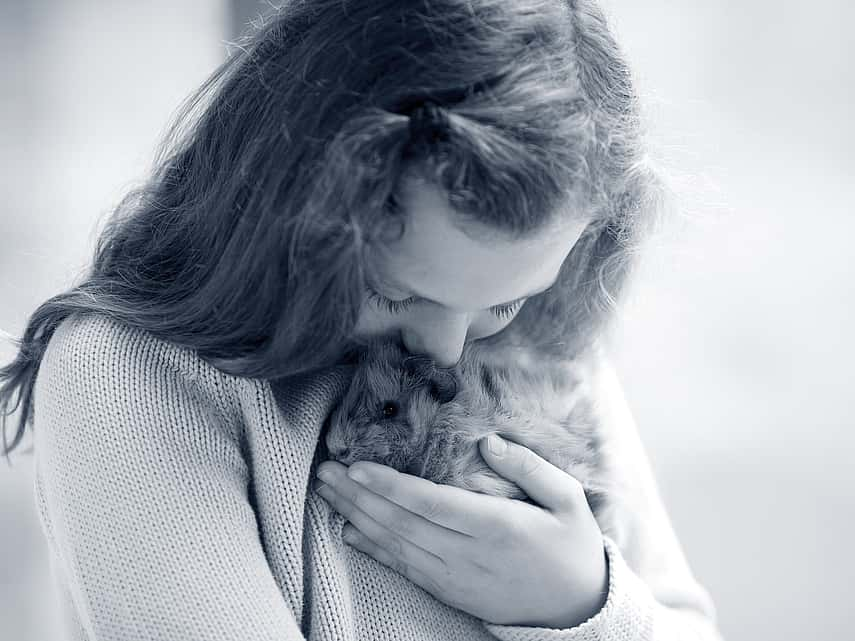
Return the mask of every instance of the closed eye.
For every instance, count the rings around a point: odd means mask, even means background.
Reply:
[[[366,288],[369,300],[378,307],[391,314],[399,314],[406,310],[419,301],[418,297],[412,296],[406,299],[398,301],[390,299],[380,294],[369,287]],[[515,301],[491,307],[490,311],[500,319],[505,319],[516,313],[522,306],[526,302],[527,298],[522,298]]]
[[[527,298],[523,298],[513,302],[495,306],[490,308],[493,313],[500,318],[507,318],[515,314],[522,306],[526,302]]]
[[[388,313],[393,314],[401,313],[418,301],[417,297],[412,297],[399,301],[390,299],[378,293],[370,288],[366,288],[368,295],[370,301]]]

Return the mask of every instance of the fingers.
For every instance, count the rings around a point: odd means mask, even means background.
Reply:
[[[445,528],[424,518],[369,490],[347,476],[345,467],[339,464],[329,465],[325,463],[324,467],[329,474],[324,480],[332,487],[318,490],[321,495],[367,537],[397,557],[423,572],[429,573],[436,570],[435,566],[456,552],[469,536]]]
[[[534,501],[545,508],[554,512],[573,511],[585,500],[582,487],[578,480],[528,448],[509,440],[504,439],[492,434],[489,439],[484,439],[479,443],[482,456],[495,472],[517,485]],[[498,447],[495,451],[490,443],[495,437]]]
[[[470,491],[448,485],[438,484],[420,477],[399,472],[389,467],[365,461],[358,461],[350,467],[347,474],[351,479],[357,480],[359,484],[384,497],[407,511],[449,531],[472,537],[487,535],[502,526],[508,499]]]

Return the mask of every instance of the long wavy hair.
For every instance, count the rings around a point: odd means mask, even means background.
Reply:
[[[597,339],[630,273],[645,230],[660,211],[663,182],[646,155],[638,100],[627,64],[598,5],[587,0],[314,0],[285,3],[254,30],[183,106],[160,148],[148,182],[122,199],[99,238],[90,270],[80,284],[47,300],[30,316],[13,362],[0,369],[0,405],[5,456],[15,448],[33,417],[33,390],[41,359],[56,328],[72,313],[100,313],[197,352],[201,358],[227,373],[248,377],[279,378],[336,362],[348,345],[364,295],[367,251],[406,219],[395,206],[395,192],[404,171],[414,166],[444,189],[455,212],[513,237],[523,237],[562,216],[584,216],[592,221],[562,267],[559,283],[528,302],[504,333],[570,355]],[[441,106],[447,120],[447,135],[422,140],[411,137],[409,112],[428,99]],[[7,418],[20,411],[12,444],[6,438]]]

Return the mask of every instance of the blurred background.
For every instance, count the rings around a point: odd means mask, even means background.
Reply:
[[[852,638],[851,582],[855,568],[849,544],[855,539],[852,394],[855,261],[850,244],[855,233],[855,165],[853,3],[821,0],[811,4],[765,0],[721,1],[609,0],[604,2],[645,96],[654,155],[668,168],[681,211],[648,253],[615,334],[614,351],[620,375],[676,529],[695,574],[715,598],[722,633],[730,641]],[[227,44],[268,5],[254,0],[149,0],[143,2],[0,0],[0,329],[17,337],[36,305],[72,284],[87,264],[98,226],[126,191],[144,178],[157,142],[179,103],[226,56]],[[29,436],[8,465],[0,460],[0,637],[16,641],[59,639],[46,549],[34,507]],[[12,345],[1,342],[0,363],[12,358]]]

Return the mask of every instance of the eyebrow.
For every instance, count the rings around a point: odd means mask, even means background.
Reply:
[[[406,291],[410,292],[409,297],[413,297],[438,305],[443,306],[443,304],[428,297],[422,295],[390,279],[383,279],[383,283],[400,291]],[[534,291],[508,302],[496,304],[490,307],[501,307],[511,305],[520,301],[526,299],[544,292],[551,288],[558,280],[558,275],[556,275],[551,282]]]

